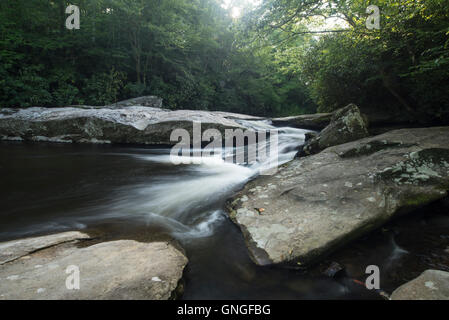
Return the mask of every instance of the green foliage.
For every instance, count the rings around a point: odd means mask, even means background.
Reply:
[[[233,20],[221,6],[221,0],[78,0],[74,3],[81,8],[81,30],[65,30],[65,11],[68,1],[26,0],[5,0],[0,2],[0,105],[5,107],[60,106],[75,104],[102,105],[142,95],[157,95],[163,98],[165,107],[175,109],[220,110],[267,116],[283,116],[320,111],[331,111],[353,102],[372,112],[393,111],[411,119],[444,121],[449,118],[449,7],[441,0],[264,0],[260,6],[250,11],[240,20]],[[381,30],[368,30],[365,25],[367,6],[377,4],[381,10]],[[345,24],[335,30],[319,23],[323,17],[336,17]]]
[[[34,66],[26,66],[19,70],[12,77],[10,70],[1,69],[2,78],[0,81],[0,89],[1,95],[7,102],[6,106],[11,105],[15,105],[23,107],[27,107],[35,105],[47,105],[51,100],[51,96],[48,81],[39,74],[43,67],[42,65],[38,65]]]
[[[318,106],[318,110],[325,112],[332,111],[352,102],[357,104],[370,113],[380,113],[401,114],[400,120],[447,122],[449,114],[449,6],[444,1],[434,0],[379,0],[375,1],[357,0],[306,1],[295,0],[289,1],[267,0],[253,19],[252,26],[272,42],[287,42],[287,48],[292,48],[291,39],[305,39],[300,56],[296,63],[292,60],[288,64],[290,69],[296,68],[305,82],[313,100]],[[321,17],[337,17],[347,25],[341,30],[320,33],[318,38],[310,38],[316,31],[310,29]],[[381,13],[381,30],[368,30],[365,25],[367,17],[366,8],[373,4],[379,6]],[[327,29],[321,25],[321,30]]]
[[[294,110],[295,99],[300,96],[289,93],[276,76],[275,63],[267,53],[253,52],[251,48],[238,46],[237,26],[217,0],[79,0],[74,3],[81,8],[81,30],[65,30],[65,8],[70,3],[66,1],[28,0],[5,0],[0,3],[0,72],[2,76],[0,94],[0,105],[9,107],[48,106],[61,106],[75,104],[104,105],[123,99],[150,94],[163,97],[165,107],[175,109],[184,108],[208,110],[228,110],[265,115],[274,115]],[[299,91],[290,84],[291,91]],[[287,106],[283,97],[289,101]]]
[[[117,97],[123,86],[123,82],[127,74],[117,71],[112,68],[109,73],[94,74],[93,76],[85,81],[83,88],[83,94],[92,104],[97,105],[106,105],[111,104],[117,102]]]

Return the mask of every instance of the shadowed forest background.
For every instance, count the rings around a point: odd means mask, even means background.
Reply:
[[[220,0],[75,0],[71,1],[47,0],[1,0],[0,5],[0,107],[103,105],[142,95],[156,95],[164,98],[164,107],[174,109],[220,110],[265,116],[276,116],[331,111],[350,103],[356,103],[364,110],[379,112],[395,112],[402,120],[448,122],[449,108],[449,3],[441,0],[353,0],[289,0],[237,1],[242,11],[242,16],[236,19]],[[81,8],[81,30],[65,29],[66,8],[70,3]],[[367,7],[371,4],[378,5],[381,11],[381,30],[366,29]],[[331,18],[340,23],[330,25],[325,18]]]

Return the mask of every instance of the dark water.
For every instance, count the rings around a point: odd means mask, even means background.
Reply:
[[[320,264],[306,270],[258,267],[250,260],[240,230],[227,219],[222,210],[224,200],[242,186],[254,174],[247,168],[212,163],[204,166],[174,166],[166,159],[167,150],[110,146],[85,146],[75,145],[0,143],[0,204],[0,241],[70,230],[82,230],[100,237],[102,241],[116,239],[134,239],[145,241],[173,238],[177,239],[185,249],[189,260],[185,273],[185,299],[381,299],[378,294],[354,283],[351,278],[365,280],[364,271],[367,265],[376,264],[381,268],[381,286],[387,293],[429,267],[449,271],[449,255],[445,250],[449,245],[449,218],[447,203],[424,209],[407,219],[401,219],[339,251]],[[322,272],[334,260],[347,267],[348,277],[336,280],[323,276]]]

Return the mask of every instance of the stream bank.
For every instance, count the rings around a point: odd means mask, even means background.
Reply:
[[[4,182],[0,188],[4,210],[0,216],[0,242],[66,231],[81,230],[93,238],[81,245],[81,250],[116,241],[133,240],[143,243],[165,243],[186,255],[189,261],[179,288],[184,288],[184,299],[340,299],[381,298],[376,293],[354,284],[354,279],[362,280],[371,252],[384,252],[373,263],[382,267],[384,290],[392,290],[406,278],[391,277],[397,265],[408,276],[412,270],[422,270],[413,263],[414,269],[401,266],[398,261],[416,249],[403,249],[397,236],[416,232],[416,223],[409,231],[377,234],[375,230],[404,213],[413,211],[447,195],[448,160],[447,155],[448,128],[408,129],[389,132],[381,136],[361,139],[368,135],[364,121],[356,106],[350,106],[339,117],[333,116],[327,130],[330,144],[319,133],[313,140],[329,148],[313,156],[293,160],[308,131],[289,127],[276,128],[268,121],[243,115],[210,112],[170,111],[151,107],[131,106],[124,109],[118,106],[105,108],[61,108],[53,111],[33,108],[18,112],[2,112],[0,119],[0,132],[5,140],[16,140],[24,143],[2,142],[0,150],[0,168]],[[173,165],[170,156],[168,133],[177,126],[188,127],[198,120],[223,129],[279,130],[276,159],[280,169],[276,174],[255,179],[263,169],[271,169],[271,159],[247,165],[238,165],[213,158],[198,164]],[[444,268],[446,256],[439,247],[446,244],[447,224],[444,216],[430,215],[444,222],[440,231],[441,243],[434,239],[426,244],[427,248],[437,247],[439,251],[427,259],[426,268]],[[323,276],[323,271],[335,260],[345,267],[346,275],[339,280]],[[344,145],[334,146],[343,130],[347,134]],[[348,257],[345,250],[351,251],[351,244],[363,244]],[[224,151],[223,156],[246,150],[234,148]],[[130,143],[162,144],[158,147],[130,145]],[[355,130],[353,125],[361,124],[362,131]],[[370,239],[364,244],[363,237]]]
[[[238,227],[233,224],[222,210],[225,197],[212,198],[204,205],[196,205],[189,209],[190,214],[180,218],[186,226],[169,224],[165,225],[150,217],[146,204],[152,204],[151,192],[144,192],[147,186],[170,187],[182,178],[183,181],[207,174],[203,171],[192,170],[188,166],[174,167],[166,163],[148,161],[148,157],[153,157],[165,152],[159,149],[112,146],[97,146],[45,144],[1,143],[1,172],[5,183],[1,184],[2,209],[0,236],[1,241],[79,229],[95,238],[93,243],[129,239],[143,242],[166,241],[175,238],[184,248],[189,261],[184,272],[184,299],[381,299],[378,295],[350,282],[340,281],[326,277],[322,273],[332,261],[337,261],[348,268],[350,277],[364,280],[362,271],[368,262],[386,266],[391,259],[390,253],[394,248],[385,232],[377,231],[345,248],[335,253],[322,263],[307,269],[285,269],[277,267],[259,267],[251,261],[242,235]],[[399,246],[412,253],[393,260],[394,269],[381,277],[382,288],[388,292],[415,276],[422,270],[445,264],[448,256],[443,249],[449,245],[449,219],[445,213],[448,207],[438,204],[440,212],[430,209],[415,216],[425,218],[426,228],[420,218],[413,220],[410,216],[397,221],[400,233],[396,241]],[[402,276],[391,279],[389,275],[392,271]]]

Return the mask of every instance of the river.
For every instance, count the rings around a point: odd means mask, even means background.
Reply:
[[[102,241],[117,239],[134,239],[142,241],[176,239],[186,251],[189,261],[184,276],[184,299],[381,299],[379,295],[351,281],[352,277],[363,279],[363,268],[368,264],[378,264],[390,273],[381,284],[389,291],[429,267],[440,264],[447,269],[449,259],[443,253],[449,242],[449,216],[442,210],[429,216],[423,210],[405,223],[394,223],[342,250],[320,264],[306,270],[256,266],[250,259],[240,230],[229,220],[223,210],[224,202],[250,179],[255,178],[264,163],[243,166],[230,163],[214,158],[197,165],[173,165],[169,158],[170,148],[99,145],[37,144],[2,142],[0,146],[1,202],[0,225],[0,241],[71,230],[81,230],[99,237]],[[297,147],[304,141],[305,129],[279,128],[279,163],[289,162],[295,156]],[[324,268],[333,260],[345,263],[351,276],[337,280],[321,275]],[[414,242],[410,234],[418,232],[431,238],[425,247]],[[268,123],[245,123],[268,129],[272,128]],[[429,245],[436,250],[429,255]],[[404,242],[398,246],[398,237]],[[408,266],[402,264],[407,260]]]

